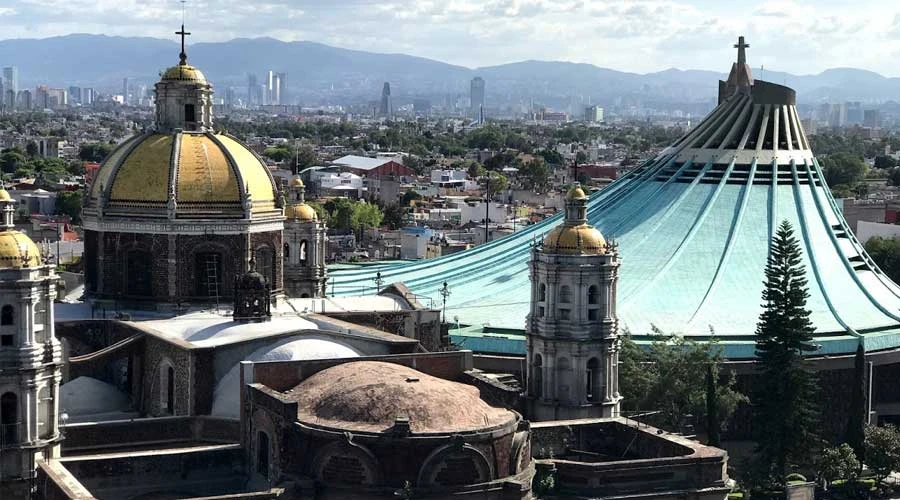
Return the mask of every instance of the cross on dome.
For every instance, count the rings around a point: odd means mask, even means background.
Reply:
[[[187,57],[185,47],[185,37],[192,34],[190,32],[186,32],[183,23],[181,26],[181,30],[174,34],[181,36],[181,41],[180,64],[185,66],[187,63]]]
[[[750,47],[750,45],[745,43],[745,39],[744,36],[739,36],[738,43],[733,46],[738,49],[738,57],[737,62],[739,65],[746,64],[746,56],[745,49]]]

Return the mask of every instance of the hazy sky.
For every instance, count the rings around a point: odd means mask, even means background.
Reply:
[[[699,0],[207,0],[187,0],[187,24],[194,41],[220,41],[238,37],[268,36],[284,40],[309,40],[342,47],[382,52],[402,52],[471,67],[532,59],[582,61],[625,71],[648,72],[670,68],[728,70],[737,34],[744,34],[751,46],[747,55],[751,65],[803,74],[830,68],[850,66],[873,70],[889,76],[900,76],[900,2],[880,0],[755,1]],[[74,33],[102,33],[132,36],[172,37],[181,19],[179,0],[0,0],[0,38],[44,37]]]

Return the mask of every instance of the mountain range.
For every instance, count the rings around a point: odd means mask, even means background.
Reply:
[[[384,54],[345,49],[307,41],[285,42],[269,38],[240,39],[225,42],[192,44],[188,46],[189,61],[203,70],[219,91],[234,86],[238,95],[246,92],[248,74],[257,74],[261,84],[268,70],[288,73],[288,91],[307,104],[372,101],[378,98],[384,81],[390,81],[395,101],[417,97],[450,99],[458,95],[468,95],[469,80],[476,75],[485,78],[489,103],[522,103],[532,99],[548,104],[577,100],[609,106],[641,105],[647,107],[677,103],[711,103],[715,98],[718,80],[725,77],[725,72],[669,69],[647,74],[629,73],[587,64],[553,61],[525,61],[479,68],[468,68],[429,59],[401,54]],[[37,85],[94,87],[103,90],[120,91],[123,79],[150,86],[157,80],[160,71],[178,62],[179,47],[176,42],[164,39],[78,34],[41,39],[13,39],[0,41],[0,66],[16,65],[19,69],[20,87],[27,88]],[[795,75],[783,72],[754,70],[756,77],[795,88],[801,103],[853,100],[872,102],[900,99],[900,78],[888,78],[870,71],[851,68],[834,68],[815,75]],[[730,61],[722,61],[723,70],[730,68]]]

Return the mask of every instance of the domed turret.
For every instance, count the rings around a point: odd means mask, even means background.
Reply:
[[[581,186],[577,184],[566,194],[565,222],[546,235],[541,248],[545,253],[567,254],[596,255],[605,253],[607,246],[604,238],[600,231],[587,223],[586,216],[586,207],[588,198]]]
[[[39,248],[27,234],[14,229],[14,220],[15,202],[5,189],[0,188],[0,211],[2,211],[2,224],[0,224],[0,269],[37,267],[43,264]]]

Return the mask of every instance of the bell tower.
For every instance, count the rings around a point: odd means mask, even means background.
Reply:
[[[547,420],[618,416],[620,397],[618,391],[618,322],[616,315],[616,290],[619,262],[615,246],[607,243],[599,231],[586,222],[587,195],[577,186],[566,195],[565,221],[545,237],[542,244],[533,248],[530,269],[532,291],[531,308],[527,321],[527,345],[529,418],[533,420]]]
[[[290,204],[285,208],[284,251],[284,279],[285,289],[289,297],[325,297],[327,274],[325,261],[326,245],[326,228],[324,223],[320,221],[313,207],[305,202],[305,187],[300,176],[295,176],[290,182]]]
[[[0,211],[2,218],[0,225],[0,499],[31,499],[36,459],[58,457],[60,437],[59,420],[59,390],[62,374],[61,346],[54,333],[53,302],[57,292],[58,279],[51,265],[44,264],[38,248],[28,236],[14,229],[13,220],[15,202],[5,190],[0,189]]]
[[[179,63],[162,73],[160,81],[155,85],[156,103],[156,127],[158,132],[171,133],[178,130],[187,131],[212,132],[212,85],[208,83],[200,70],[188,64],[184,38],[192,33],[185,31],[183,24],[181,30],[175,33],[181,36],[181,50]]]

